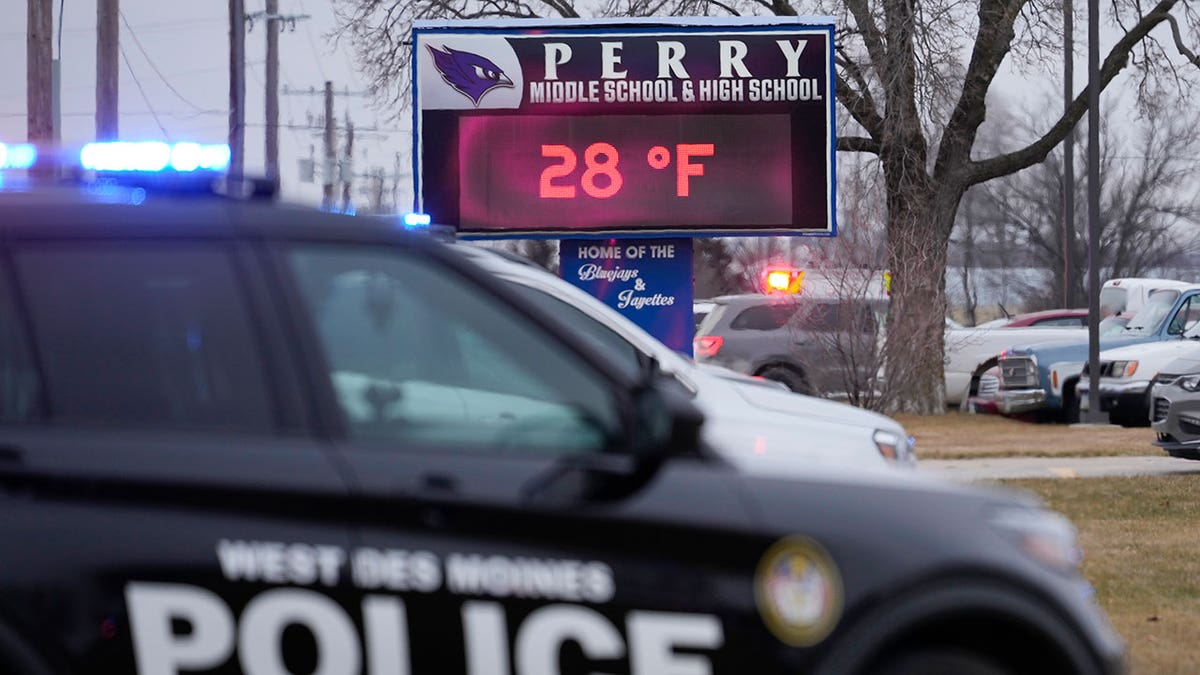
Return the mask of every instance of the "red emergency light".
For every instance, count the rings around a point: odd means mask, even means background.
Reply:
[[[764,279],[763,292],[768,294],[779,293],[795,294],[801,291],[803,284],[805,272],[790,268],[772,268],[767,270]]]

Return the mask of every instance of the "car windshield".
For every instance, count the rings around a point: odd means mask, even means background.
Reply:
[[[1099,302],[1101,317],[1123,313],[1127,305],[1128,292],[1125,288],[1114,286],[1109,286],[1101,289]]]
[[[1110,336],[1119,335],[1124,332],[1125,328],[1129,322],[1129,317],[1110,316],[1103,319],[1099,324],[1099,334],[1102,336]]]
[[[1169,313],[1179,295],[1179,291],[1170,289],[1151,292],[1146,305],[1136,313],[1125,328],[1125,332],[1141,333],[1152,333],[1156,330]]]

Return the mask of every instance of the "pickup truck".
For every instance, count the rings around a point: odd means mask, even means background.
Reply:
[[[944,347],[944,378],[947,404],[965,406],[971,396],[977,393],[980,377],[987,371],[997,365],[1000,353],[1014,346],[1057,340],[1073,341],[1082,339],[1085,345],[1088,333],[1080,328],[982,326],[967,328],[947,324]],[[1141,278],[1119,278],[1107,280],[1100,291],[1101,316],[1133,314],[1140,310],[1152,293],[1158,290],[1187,288],[1188,284],[1179,281]],[[1102,324],[1102,332],[1121,333],[1119,325]]]
[[[1075,339],[1042,341],[1009,349],[999,356],[1000,376],[999,410],[1006,414],[1031,413],[1035,412],[1050,416],[1059,416],[1066,422],[1078,421],[1079,414],[1079,397],[1076,390],[1088,353],[1088,335],[1081,331]],[[1146,304],[1118,335],[1101,335],[1100,350],[1144,343],[1179,339],[1200,321],[1200,285],[1186,285],[1182,288],[1160,288],[1150,293]]]
[[[1173,379],[1188,372],[1171,369],[1172,363],[1181,359],[1200,359],[1200,325],[1181,336],[1189,339],[1129,345],[1101,351],[1099,365],[1099,399],[1101,412],[1107,412],[1112,423],[1127,427],[1149,426],[1151,401],[1150,388],[1161,377]],[[1076,390],[1082,412],[1088,410],[1089,377],[1087,365],[1082,371]]]

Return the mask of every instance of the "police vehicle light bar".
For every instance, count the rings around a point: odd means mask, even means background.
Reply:
[[[8,144],[0,143],[0,170],[6,169],[23,170],[29,169],[35,164],[37,157],[37,148],[31,144]]]
[[[406,228],[429,227],[432,222],[431,216],[429,214],[417,213],[406,213],[403,218],[403,222]]]
[[[181,173],[187,173],[199,171],[212,172],[226,171],[230,162],[230,150],[228,146],[219,144],[204,145],[187,142],[169,144],[162,142],[100,142],[86,144],[80,152],[80,165],[85,170],[105,172],[159,172],[169,170]]]

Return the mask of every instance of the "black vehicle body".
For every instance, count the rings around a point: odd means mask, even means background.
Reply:
[[[740,474],[702,447],[688,447],[686,406],[667,405],[679,435],[643,444],[654,424],[644,409],[657,385],[642,374],[615,370],[553,317],[540,314],[444,247],[383,224],[258,203],[150,195],[138,206],[74,191],[0,192],[0,292],[9,297],[4,340],[29,339],[26,352],[9,346],[0,373],[4,395],[21,386],[11,355],[27,355],[37,395],[0,425],[0,673],[319,673],[529,675],[545,673],[880,673],[907,654],[936,650],[978,653],[1012,673],[1123,673],[1122,648],[1078,574],[1037,563],[987,521],[996,510],[1036,508],[1012,493],[953,486],[918,476],[859,477],[825,474],[789,481]],[[419,264],[562,344],[578,366],[610,393],[625,440],[602,453],[565,457],[516,447],[452,450],[431,443],[406,446],[355,437],[337,400],[326,354],[284,254],[296,246],[368,248]],[[100,273],[55,263],[58,251],[147,247],[173,251],[199,246],[232,265],[232,287],[247,315],[258,362],[225,371],[260,379],[270,405],[268,432],[154,427],[74,420],[62,411],[81,404],[53,383],[63,368],[114,383],[94,406],[119,405],[146,383],[121,380],[120,365],[140,356],[86,350],[114,322],[140,320],[80,306],[69,330],[57,335],[38,317],[43,293],[31,278],[69,280],[79,289]],[[808,635],[782,634],[763,618],[763,560],[780,544],[828,558],[838,609]],[[212,332],[187,336],[189,353],[206,355]]]

